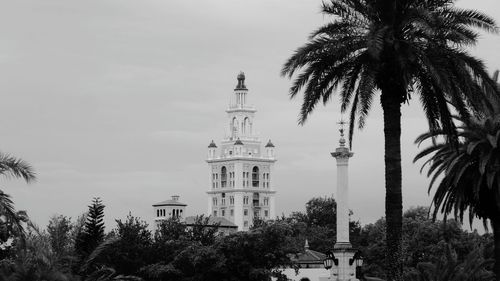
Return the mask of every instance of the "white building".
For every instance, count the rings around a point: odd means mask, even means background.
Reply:
[[[282,270],[282,274],[287,276],[288,281],[316,281],[327,280],[330,276],[329,271],[325,269],[323,261],[326,257],[326,255],[322,253],[315,251],[309,249],[308,241],[306,239],[304,250],[296,255],[292,259],[296,264],[298,268],[287,268]],[[272,279],[276,281],[276,278]]]
[[[273,182],[273,166],[276,161],[274,154],[274,145],[269,141],[263,149],[260,138],[255,134],[254,126],[255,108],[247,103],[248,99],[248,90],[245,84],[245,75],[241,72],[237,77],[238,83],[230,99],[229,107],[226,111],[228,120],[227,132],[220,144],[220,148],[212,141],[208,147],[209,182],[208,201],[208,215],[225,218],[237,225],[239,231],[248,230],[256,216],[265,220],[275,218],[275,192]]]
[[[179,202],[179,195],[173,195],[171,200],[162,201],[153,205],[154,211],[156,215],[155,219],[155,223],[157,226],[162,222],[160,221],[166,220],[170,218],[174,218],[178,219],[182,221],[185,215],[185,211],[187,204]]]

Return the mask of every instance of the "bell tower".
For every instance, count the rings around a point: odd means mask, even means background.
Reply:
[[[237,77],[237,84],[231,97],[229,107],[226,111],[228,115],[229,125],[228,135],[233,141],[239,138],[242,140],[246,140],[250,139],[255,138],[253,128],[253,122],[254,116],[256,111],[254,107],[248,104],[247,101],[248,90],[245,84],[245,76],[243,72],[240,72]]]
[[[244,231],[249,229],[253,222],[254,218],[259,218],[264,220],[275,219],[275,191],[273,181],[273,171],[275,161],[274,146],[270,139],[264,148],[261,141],[254,131],[254,120],[256,109],[248,103],[248,90],[245,83],[245,74],[241,71],[237,77],[237,84],[230,98],[229,106],[226,110],[228,121],[228,125],[226,135],[220,143],[220,149],[214,141],[209,144],[207,161],[209,168],[208,209],[208,215],[225,218],[237,225],[239,231]]]

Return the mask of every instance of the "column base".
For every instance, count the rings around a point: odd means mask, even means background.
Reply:
[[[337,242],[334,247],[333,251],[334,255],[338,262],[338,264],[332,268],[331,273],[332,273],[331,278],[335,281],[357,281],[356,276],[356,267],[353,258],[358,249],[353,248],[351,243],[347,242]]]
[[[334,250],[348,250],[353,249],[352,244],[349,242],[336,242],[334,246]]]

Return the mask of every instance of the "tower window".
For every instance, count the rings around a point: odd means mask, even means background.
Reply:
[[[224,217],[225,215],[225,210],[221,210],[221,216]]]
[[[245,117],[242,126],[242,134],[245,135],[251,135],[252,133],[252,125],[249,117]]]
[[[216,218],[217,216],[217,210],[214,210],[213,213]]]
[[[230,211],[230,216],[234,216],[234,211],[232,208]]]
[[[248,221],[244,221],[244,227],[248,227]]]
[[[244,209],[244,216],[248,216],[248,209]]]
[[[269,215],[268,210],[265,210],[264,212],[264,216],[267,218]]]
[[[259,206],[259,193],[254,193],[253,196],[253,206]]]
[[[222,188],[226,187],[227,183],[227,170],[225,166],[224,165],[221,169],[221,188]]]
[[[256,166],[254,166],[252,170],[252,187],[259,187],[259,168]]]

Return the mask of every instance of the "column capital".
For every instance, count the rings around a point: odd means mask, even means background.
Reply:
[[[348,148],[344,147],[340,147],[336,149],[336,151],[331,153],[332,157],[339,159],[347,159],[353,156],[355,154],[351,152],[350,151]]]

